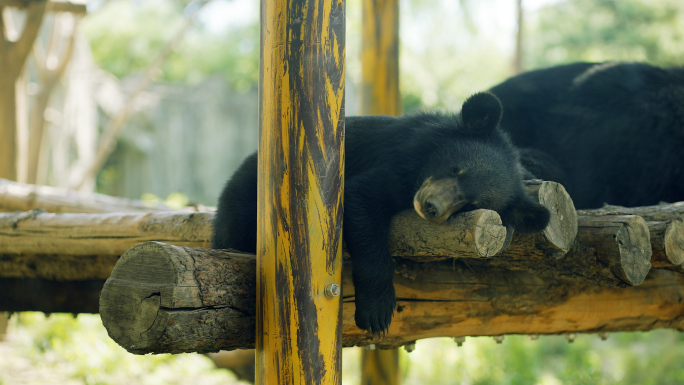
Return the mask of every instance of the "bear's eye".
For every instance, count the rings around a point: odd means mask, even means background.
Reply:
[[[466,171],[466,169],[455,166],[453,166],[452,168],[451,166],[450,172],[449,172],[451,176],[455,176],[454,177],[463,175]]]

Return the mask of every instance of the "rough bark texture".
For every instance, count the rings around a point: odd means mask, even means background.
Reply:
[[[5,179],[0,179],[0,212],[25,211],[36,209],[41,209],[53,213],[95,213],[118,212],[139,212],[168,211],[173,209],[161,204],[153,206],[145,205],[140,201],[114,197],[106,195],[92,193],[88,194],[66,189],[13,182]]]
[[[503,248],[507,230],[502,226],[500,217],[496,212],[488,210],[476,210],[463,213],[440,224],[433,224],[421,219],[414,210],[407,210],[400,213],[393,218],[390,228],[389,248],[392,255],[423,261],[438,260],[448,258],[474,258],[493,257]]]
[[[652,261],[653,267],[666,268],[682,271],[684,260],[684,201],[675,203],[631,208],[607,205],[600,209],[579,211],[583,215],[589,216],[604,215],[638,215],[642,217],[648,222],[652,245]]]
[[[103,255],[121,255],[129,248],[146,241],[153,240],[184,246],[199,247],[210,247],[211,221],[214,213],[187,213],[178,211],[153,213],[53,214],[38,210],[33,210],[28,212],[0,214],[0,254],[50,254],[80,256]]]
[[[189,247],[209,247],[213,213],[203,212],[194,213],[180,212],[81,214],[52,214],[37,210],[27,212],[11,213],[0,213],[0,277],[53,279],[60,280],[93,279],[106,279],[119,256],[137,244],[152,240]],[[497,214],[491,211],[479,210],[462,214],[439,226],[430,224],[409,210],[398,215],[393,221],[389,248],[394,256],[422,261],[458,258],[500,257],[494,255],[500,250],[505,238],[505,230]],[[568,243],[572,232],[565,232],[565,237],[514,237],[511,248],[532,252],[538,244],[548,245],[555,242],[559,245]],[[526,258],[524,253],[519,258]],[[558,250],[560,246],[552,248]]]
[[[37,255],[51,254],[68,256],[120,255],[134,245],[150,240],[191,247],[208,247],[210,243],[213,212],[160,212],[130,213],[137,210],[152,211],[135,201],[122,200],[102,195],[85,195],[67,190],[35,186],[0,180],[0,208],[26,209],[38,206],[63,213],[53,214],[38,210],[10,213],[0,213],[0,254]],[[460,214],[441,225],[433,225],[423,220],[410,209],[394,218],[391,230],[390,248],[392,255],[424,261],[454,258],[473,258],[492,257],[502,249],[505,231],[497,214],[486,210],[477,210]],[[557,256],[571,244],[576,233],[576,219],[571,201],[561,186],[553,182],[530,182],[527,187],[532,196],[552,211],[551,224],[544,232],[533,236],[515,236],[504,256],[516,254],[528,259],[532,256]],[[100,211],[125,211],[129,213],[78,214],[69,211],[91,212]]]
[[[354,323],[354,291],[349,269],[345,269],[343,284],[344,309],[343,322],[343,340],[345,347],[373,343],[383,348],[397,347],[418,339],[442,336],[471,336],[513,334],[550,334],[584,332],[649,330],[659,328],[684,329],[684,275],[668,270],[653,270],[641,286],[621,288],[589,287],[566,281],[550,281],[526,271],[511,271],[488,266],[466,265],[458,261],[419,263],[404,261],[398,265],[394,281],[399,304],[387,336],[372,336],[358,329]],[[255,260],[253,256],[214,250],[189,249],[156,243],[149,243],[130,249],[117,266],[102,292],[101,309],[103,323],[114,340],[135,354],[191,351],[208,352],[221,349],[250,348],[254,346],[255,299]]]
[[[651,257],[650,236],[647,224],[642,217],[631,215],[610,215],[606,216],[579,216],[579,228],[576,246],[568,253],[567,257],[581,263],[595,264],[597,268],[586,276],[600,276],[610,281],[614,277],[619,280],[618,284],[639,285],[647,275],[651,267],[650,261]]]

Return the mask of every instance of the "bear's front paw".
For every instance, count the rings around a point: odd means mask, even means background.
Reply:
[[[356,325],[363,330],[367,330],[374,334],[387,331],[391,322],[396,303],[395,293],[393,284],[391,283],[383,285],[373,285],[373,288],[367,287],[357,289],[355,301],[356,306],[355,317]]]

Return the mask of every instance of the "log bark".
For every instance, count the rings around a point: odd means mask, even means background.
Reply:
[[[64,214],[52,214],[37,209],[28,212],[0,214],[0,254],[47,254],[81,256],[104,255],[121,255],[127,250],[137,244],[151,240],[192,247],[209,247],[213,213],[187,213],[176,211],[168,212],[148,213]]]
[[[579,211],[583,215],[589,216],[606,215],[638,215],[644,218],[648,223],[652,247],[652,267],[672,269],[678,271],[684,271],[684,202],[631,208],[607,205],[600,209]]]
[[[23,213],[0,213],[0,276],[18,278],[36,278],[66,280],[107,278],[120,255],[137,244],[150,240],[191,247],[210,247],[213,213],[187,213],[183,212],[83,214],[50,214],[37,210]],[[427,261],[458,258],[501,259],[502,264],[512,265],[513,261],[496,256],[505,241],[505,230],[498,215],[492,211],[478,210],[461,214],[438,226],[426,222],[410,209],[396,216],[391,225],[390,249],[393,256],[420,261]],[[510,250],[517,250],[517,261],[533,271],[543,266],[533,256],[557,256],[571,244],[576,232],[576,219],[570,198],[557,183],[536,181],[528,185],[530,195],[552,211],[551,225],[542,233],[534,236],[515,236],[505,255],[511,256]],[[61,198],[64,190],[0,181],[0,192],[4,185],[9,197],[24,196],[27,204],[66,210],[79,209]],[[124,206],[127,202],[104,196],[95,195],[90,204],[82,202],[84,208],[107,210]],[[88,197],[72,191],[73,201]],[[59,202],[51,205],[38,202]]]
[[[120,255],[130,248],[140,243],[151,240],[189,247],[210,247],[213,213],[207,212],[190,213],[178,212],[82,214],[51,214],[37,209],[29,212],[9,213],[0,213],[0,277],[37,278],[64,280],[107,278]],[[407,211],[395,216],[391,226],[390,250],[394,256],[421,261],[441,260],[445,259],[494,257],[503,244],[506,235],[498,214],[492,211],[478,210],[462,214],[439,226],[429,224],[412,211]],[[542,243],[539,238],[514,238],[511,247],[533,251],[537,242]]]
[[[680,310],[684,294],[684,275],[668,270],[654,270],[641,286],[622,288],[589,287],[569,282],[552,282],[526,271],[511,271],[488,266],[467,266],[459,262],[446,261],[427,263],[404,261],[397,268],[395,279],[398,307],[388,333],[384,336],[371,336],[354,325],[354,290],[349,269],[345,269],[343,284],[343,342],[345,346],[375,344],[382,348],[394,348],[422,338],[514,334],[552,334],[586,332],[649,330],[659,328],[684,329],[684,313]],[[151,242],[132,248],[122,257],[102,291],[100,306],[103,323],[114,340],[134,354],[156,353],[205,352],[254,347],[256,260],[252,256],[220,250],[191,249]]]
[[[83,194],[69,190],[23,184],[0,180],[0,207],[21,210],[37,207],[62,213],[52,214],[37,210],[21,213],[0,213],[0,254],[40,255],[45,254],[84,256],[101,255],[120,255],[134,245],[151,240],[192,247],[208,247],[210,243],[213,212],[190,213],[181,211],[165,212],[163,207],[148,208],[138,202],[96,194]],[[426,222],[410,209],[397,215],[392,223],[390,249],[395,256],[425,261],[454,258],[471,258],[492,257],[501,250],[506,231],[495,211],[480,210],[463,213],[438,226]],[[573,242],[576,217],[572,213],[572,202],[560,185],[553,182],[533,183],[528,188],[534,198],[558,215],[552,214],[551,224],[543,233],[533,237],[514,236],[510,248],[518,250],[520,255],[533,254],[538,247],[547,250],[544,254],[558,255]],[[101,214],[77,214],[71,212],[108,212]],[[109,211],[120,211],[128,213],[113,213]]]
[[[569,253],[566,261],[576,263],[576,266],[589,266],[588,270],[582,269],[586,278],[595,278],[609,282],[617,279],[614,284],[638,285],[642,283],[651,268],[651,258],[650,233],[647,224],[643,218],[633,215],[609,215],[607,216],[580,216],[577,241]],[[579,269],[573,269],[575,273]]]
[[[82,193],[73,190],[15,182],[5,179],[0,179],[0,212],[26,211],[38,208],[53,213],[95,213],[118,212],[136,212],[169,211],[173,209],[161,204],[152,206],[146,205],[140,201],[114,197],[106,195],[93,193]]]

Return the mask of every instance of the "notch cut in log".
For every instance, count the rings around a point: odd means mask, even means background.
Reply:
[[[384,338],[371,336],[354,325],[354,290],[349,267],[345,269],[343,284],[344,307],[343,322],[343,342],[346,347],[374,343],[383,348],[394,348],[422,338],[513,334],[553,334],[580,332],[649,330],[657,328],[684,329],[684,314],[681,309],[684,292],[684,276],[668,270],[656,270],[641,286],[624,288],[589,287],[565,282],[552,282],[525,271],[512,271],[448,261],[426,263],[404,262],[398,267],[395,282],[398,306],[388,333]],[[220,250],[192,249],[151,242],[131,249],[121,259],[102,291],[100,309],[103,322],[113,340],[134,354],[156,353],[206,352],[254,347],[255,262],[254,256]]]

